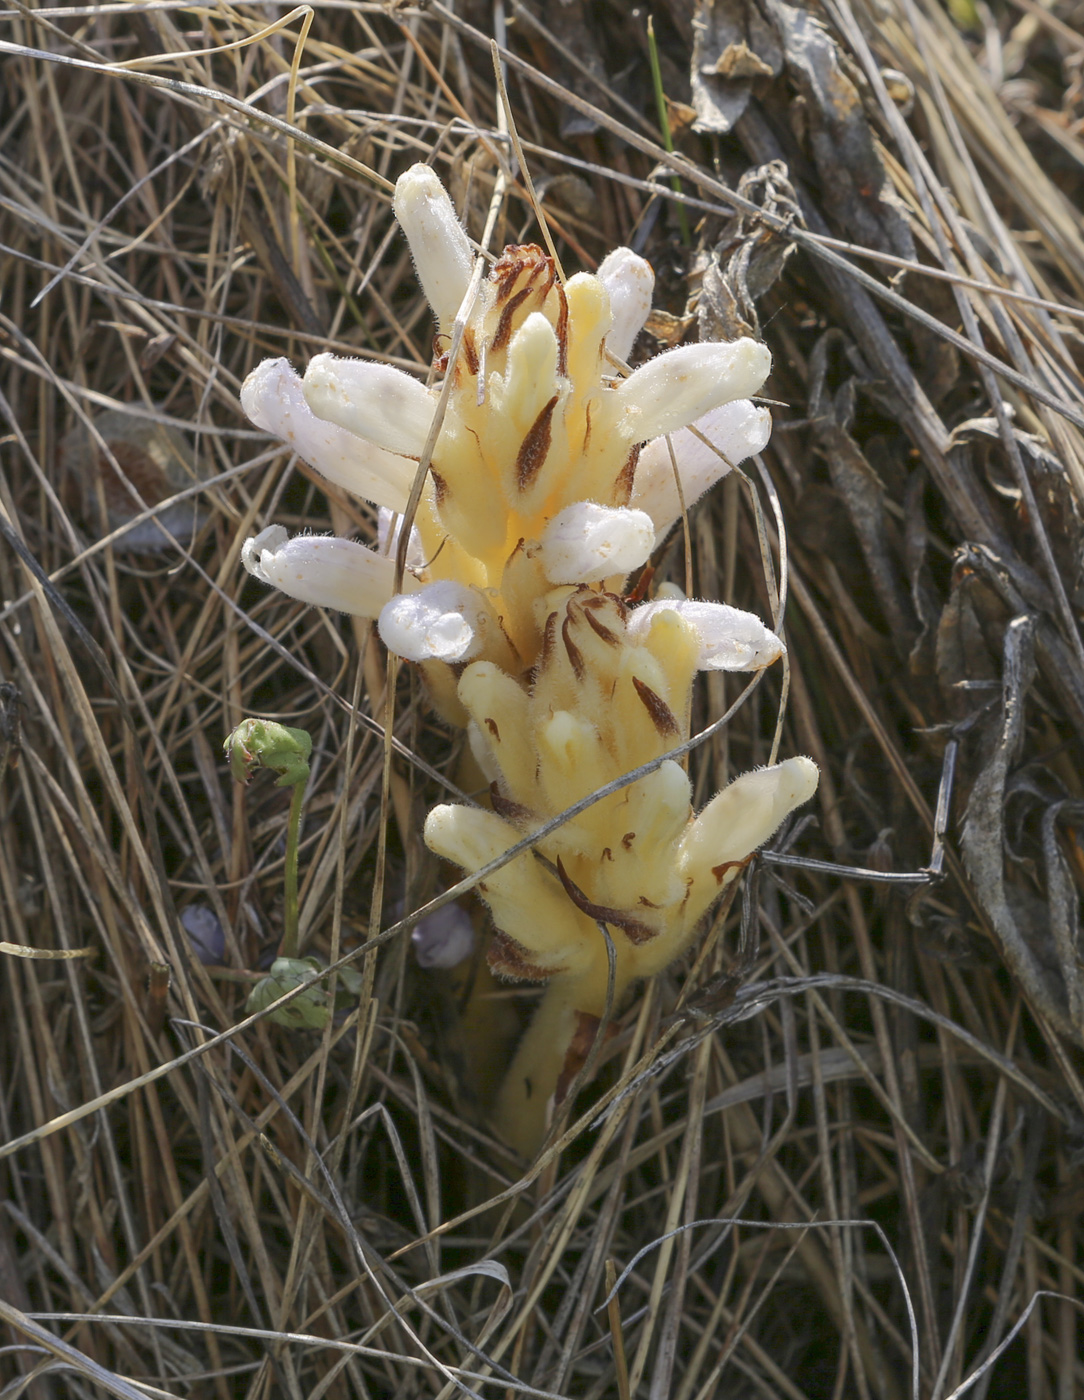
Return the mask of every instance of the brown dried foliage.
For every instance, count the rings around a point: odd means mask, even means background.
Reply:
[[[406,925],[442,880],[419,843],[421,814],[456,774],[456,747],[410,682],[399,685],[385,784],[385,659],[365,626],[305,609],[245,582],[237,547],[267,520],[373,535],[370,509],[326,487],[242,420],[236,391],[260,357],[332,348],[426,370],[432,325],[390,215],[388,184],[412,160],[432,158],[477,235],[504,148],[488,44],[493,10],[317,4],[291,96],[297,24],[230,51],[269,23],[264,5],[35,9],[12,2],[0,52],[0,941],[50,958],[0,953],[0,1317],[9,1327],[0,1376],[32,1395],[320,1396],[497,1393],[887,1397],[950,1395],[1039,1297],[1013,1344],[970,1393],[1064,1400],[1084,1388],[1077,1343],[1084,997],[1079,936],[1084,658],[1079,635],[1084,477],[1081,7],[1078,0],[868,4],[672,0],[654,18],[676,152],[659,142],[642,15],[619,5],[498,6],[513,112],[566,272],[632,241],[656,266],[659,340],[761,331],[775,354],[776,431],[761,474],[723,484],[654,564],[700,592],[769,613],[785,581],[789,676],[771,676],[692,759],[700,799],[774,750],[812,753],[823,770],[815,822],[793,832],[789,853],[886,872],[919,870],[929,860],[946,754],[956,758],[938,879],[902,887],[764,865],[720,911],[695,958],[656,981],[581,1056],[562,1137],[527,1171],[487,1131],[483,1100],[532,992],[418,969]],[[305,948],[330,961],[356,950],[364,998],[322,1035],[239,1023],[247,990],[277,943],[285,793],[231,785],[219,750],[224,733],[250,712],[310,728],[316,756],[302,851]],[[162,483],[119,482],[102,451],[78,450],[80,424],[114,410],[175,429],[192,448],[165,471],[180,501],[157,551],[126,549],[123,532]],[[511,181],[495,246],[541,238],[523,182]],[[697,699],[699,728],[720,716],[739,689],[716,675]],[[195,905],[219,946],[205,966],[179,916]],[[680,177],[692,239],[683,243],[671,178]]]

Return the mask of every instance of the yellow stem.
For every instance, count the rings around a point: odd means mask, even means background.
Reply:
[[[579,1025],[579,1013],[602,1019],[606,1011],[606,973],[600,980],[597,967],[578,977],[556,975],[549,980],[541,1003],[523,1036],[498,1092],[493,1115],[494,1125],[502,1138],[528,1159],[536,1154],[548,1130],[551,1102]],[[631,979],[619,970],[610,1014],[617,1010]]]
[[[550,1105],[577,1023],[575,997],[576,986],[556,976],[548,983],[542,1002],[522,1038],[499,1091],[494,1110],[494,1123],[501,1136],[525,1157],[533,1157],[545,1136]]]

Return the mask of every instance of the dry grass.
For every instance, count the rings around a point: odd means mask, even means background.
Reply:
[[[302,54],[300,20],[238,48],[269,24],[269,6],[154,3],[43,11],[11,0],[0,31],[0,721],[0,939],[40,956],[0,955],[0,1316],[9,1324],[0,1395],[475,1395],[888,1397],[945,1400],[1026,1314],[1020,1333],[971,1394],[1065,1400],[1084,1391],[1078,1348],[1084,1015],[1077,919],[1082,853],[1084,393],[1081,379],[1084,11],[1078,0],[970,6],[825,0],[823,30],[776,64],[763,27],[747,34],[760,76],[728,135],[689,131],[693,0],[655,16],[676,154],[660,148],[642,13],[617,5],[408,10],[347,0],[316,5]],[[823,769],[817,821],[790,833],[790,852],[850,866],[916,872],[929,861],[946,757],[956,760],[939,879],[900,887],[763,864],[690,965],[675,967],[628,1008],[564,1140],[527,1173],[486,1130],[457,988],[416,968],[402,917],[447,885],[417,838],[422,814],[456,772],[457,748],[408,676],[397,689],[394,760],[385,770],[385,657],[363,626],[305,609],[245,581],[237,548],[264,521],[373,533],[369,508],[324,488],[239,414],[237,387],[259,358],[331,347],[424,368],[432,329],[390,214],[388,182],[416,158],[432,158],[478,233],[502,149],[489,45],[483,31],[508,22],[510,103],[567,272],[632,239],[658,270],[659,336],[680,335],[690,293],[709,333],[758,317],[776,358],[777,429],[756,487],[731,479],[690,521],[690,566],[699,593],[770,611],[754,498],[787,521],[789,695],[773,677],[693,757],[700,797],[771,753],[811,752]],[[249,712],[308,726],[316,753],[303,847],[302,928],[307,947],[329,961],[353,951],[366,983],[361,1005],[322,1034],[241,1022],[245,994],[279,938],[285,793],[229,782],[221,738]],[[78,424],[119,406],[186,433],[195,475],[172,463],[186,506],[168,518],[191,542],[134,553],[115,532],[141,508],[104,473]],[[198,903],[226,930],[220,966],[200,964],[178,914]],[[539,237],[520,181],[505,203],[497,243]],[[730,224],[741,176],[773,159],[789,170],[741,187],[761,213]],[[529,990],[489,1001],[493,1037],[530,1006]],[[701,696],[702,729],[738,690],[718,677]],[[692,202],[684,241],[671,178]],[[680,539],[661,568],[685,579]],[[726,48],[709,32],[698,72]],[[700,99],[737,101],[735,82]]]

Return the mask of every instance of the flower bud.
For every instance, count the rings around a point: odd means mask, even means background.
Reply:
[[[489,618],[484,600],[478,592],[453,580],[439,580],[412,593],[394,596],[379,614],[379,634],[389,650],[410,661],[436,660],[454,662],[470,660],[482,647]]]
[[[643,564],[650,554],[655,536],[655,528],[651,517],[640,510],[606,507],[587,500],[568,505],[549,522],[541,538],[541,562],[547,577],[553,584],[597,582],[613,575],[623,575]]]
[[[223,748],[229,759],[232,774],[237,781],[247,783],[256,767],[262,766],[280,774],[275,786],[286,787],[308,781],[312,743],[308,731],[289,727],[277,722],[250,718],[241,722],[226,738]]]
[[[650,312],[654,283],[654,272],[647,261],[627,248],[621,247],[608,254],[598,269],[597,276],[609,294],[613,323],[606,339],[606,348],[618,360],[627,361],[636,339]]]
[[[304,397],[315,415],[391,452],[414,458],[421,456],[435,410],[435,398],[419,380],[391,366],[321,353],[310,361],[303,380]]]
[[[694,628],[700,640],[698,669],[746,672],[760,670],[776,661],[786,650],[784,643],[753,614],[719,603],[690,600],[676,601],[658,600],[638,607],[631,613],[627,626],[628,636],[638,640],[645,639],[655,618],[665,611],[675,612]]]
[[[375,618],[393,595],[395,582],[395,560],[379,555],[357,542],[331,536],[296,536],[290,539],[282,526],[271,525],[247,541],[242,549],[242,560],[249,573],[300,601],[365,618]]]
[[[694,886],[690,893],[690,916],[698,917],[726,883],[735,876],[742,863],[775,832],[789,814],[815,794],[819,776],[817,767],[808,757],[798,757],[748,773],[734,780],[703,809],[679,845],[678,870]]]
[[[772,358],[766,346],[747,337],[731,343],[712,342],[679,347],[652,358],[615,389],[625,413],[620,429],[628,441],[645,441],[683,428],[717,406],[756,393],[770,372]]]
[[[457,217],[451,200],[436,174],[428,165],[418,163],[405,172],[397,179],[393,201],[394,213],[408,240],[422,288],[437,317],[441,332],[449,332],[470,281],[473,258],[469,241]]]
[[[409,459],[375,446],[346,429],[316,416],[306,401],[301,378],[285,358],[264,360],[246,379],[241,390],[241,405],[248,418],[258,427],[285,440],[299,456],[328,480],[379,506],[402,511],[409,496],[416,467]]]

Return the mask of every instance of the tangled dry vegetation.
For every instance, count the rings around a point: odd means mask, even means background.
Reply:
[[[1082,576],[1084,237],[1084,12],[1078,0],[830,0],[804,9],[776,0],[669,0],[652,17],[673,154],[660,135],[645,10],[583,3],[404,7],[332,0],[272,22],[270,6],[154,2],[45,10],[9,0],[0,31],[0,958],[0,1301],[3,1396],[453,1395],[947,1397],[982,1370],[969,1394],[1059,1400],[1081,1393],[1084,988],[1077,910],[1084,871]],[[459,743],[431,717],[416,679],[400,675],[388,744],[385,656],[365,625],[304,608],[246,578],[238,546],[268,519],[373,537],[369,508],[329,488],[241,417],[237,389],[260,358],[335,349],[425,371],[432,327],[389,208],[390,181],[413,161],[432,160],[476,235],[510,144],[490,50],[497,36],[522,151],[567,271],[628,242],[656,267],[656,311],[639,346],[762,333],[773,351],[776,428],[761,468],[718,488],[656,559],[657,574],[769,616],[783,587],[790,670],[767,679],[691,759],[699,800],[782,745],[821,764],[816,816],[785,833],[783,854],[917,879],[871,883],[828,868],[761,862],[688,958],[628,1004],[557,1139],[529,1169],[487,1129],[485,1068],[503,1060],[537,993],[521,985],[470,998],[470,978],[423,970],[411,952],[411,916],[452,882],[420,845],[423,812],[456,785]],[[233,786],[220,752],[224,733],[253,712],[309,728],[315,744],[302,851],[301,929],[305,950],[360,971],[362,997],[321,1032],[239,1021],[280,936],[285,793],[266,782]],[[523,173],[511,178],[496,244],[540,237]],[[701,731],[738,696],[735,680],[715,675],[698,698]],[[87,420],[110,439],[128,486],[107,465]]]

